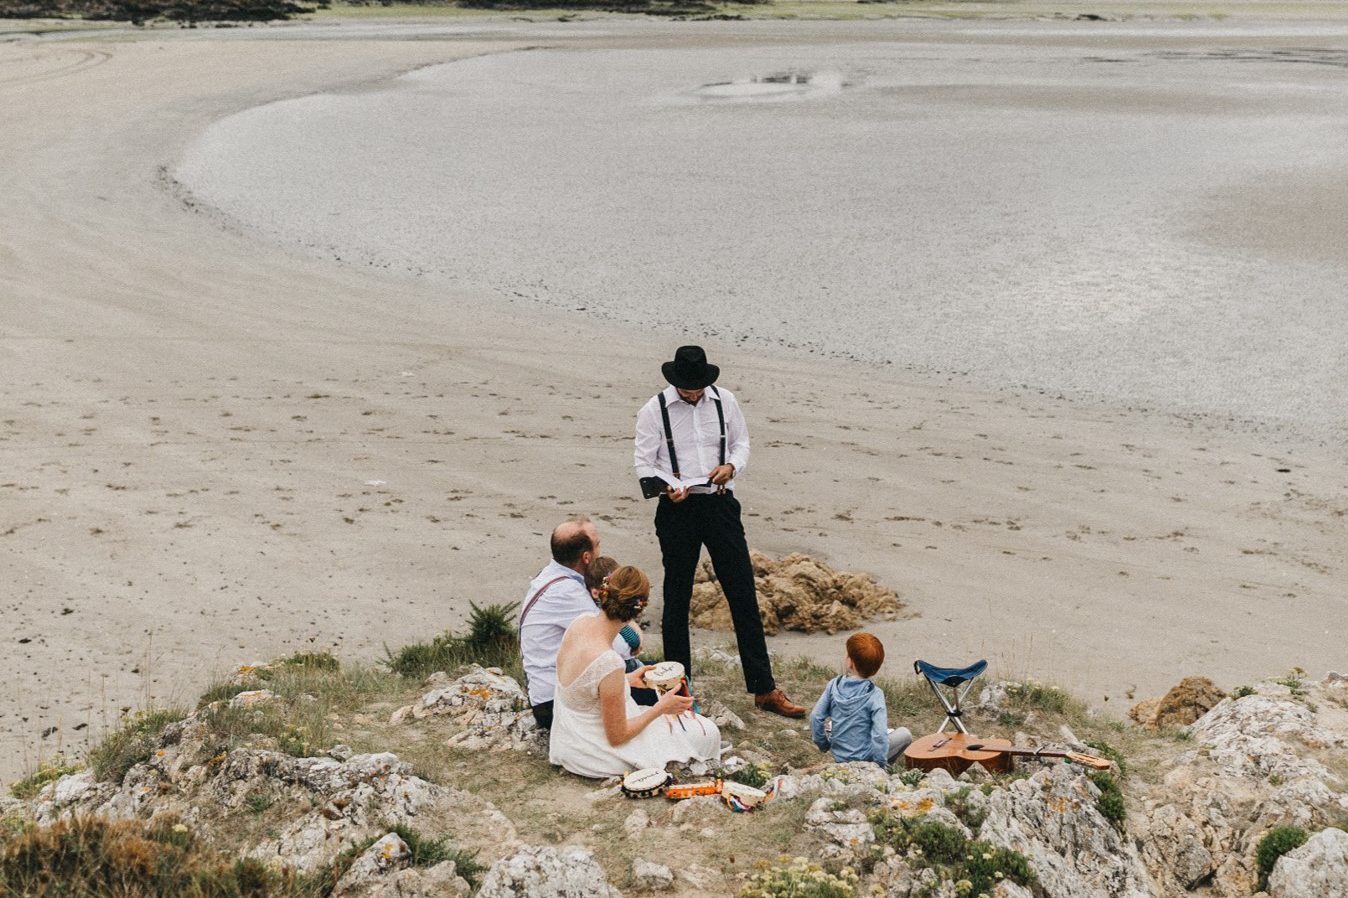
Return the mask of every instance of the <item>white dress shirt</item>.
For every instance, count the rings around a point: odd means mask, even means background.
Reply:
[[[720,428],[714,395],[709,387],[696,405],[686,402],[671,384],[664,391],[679,469],[678,478],[684,481],[705,481],[720,463]],[[658,397],[653,397],[639,410],[636,425],[634,462],[638,478],[673,474]],[[729,390],[719,389],[726,428],[726,462],[733,465],[736,477],[743,472],[748,463],[750,444],[744,417],[736,399]],[[690,492],[715,492],[715,487],[693,487]],[[729,490],[734,488],[734,478],[725,485]]]
[[[564,578],[547,589],[529,610],[519,629],[522,660],[527,682],[530,704],[536,705],[553,700],[556,687],[556,664],[558,652],[566,630],[579,616],[597,613],[596,604],[585,584],[583,575],[553,560],[531,583],[521,606],[522,614],[529,601],[546,584],[558,577]],[[613,647],[624,660],[632,657],[631,649],[620,634],[614,639]]]

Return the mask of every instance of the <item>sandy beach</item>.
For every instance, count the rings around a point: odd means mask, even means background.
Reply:
[[[600,520],[605,552],[658,572],[650,506],[639,499],[630,471],[632,419],[682,335],[364,265],[349,265],[260,237],[200,208],[171,176],[189,146],[216,121],[262,104],[321,92],[366,90],[419,67],[544,44],[582,49],[832,40],[839,27],[802,23],[492,23],[286,27],[248,31],[112,31],[93,36],[7,37],[0,44],[0,409],[0,558],[10,687],[0,693],[0,779],[101,734],[126,709],[191,699],[215,676],[237,664],[313,648],[363,660],[459,624],[470,603],[515,601],[545,560],[547,531],[565,515],[584,512]],[[892,676],[917,657],[949,665],[988,657],[995,677],[1032,677],[1060,684],[1113,715],[1197,672],[1229,688],[1298,665],[1315,674],[1345,665],[1341,634],[1348,632],[1348,466],[1336,440],[1138,403],[1080,399],[1051,390],[978,384],[965,377],[742,346],[729,331],[705,343],[748,412],[755,454],[741,488],[750,544],[773,555],[802,550],[898,589],[912,616],[873,627],[888,646]],[[1323,184],[1290,165],[1274,196],[1254,197],[1274,223],[1260,230],[1272,255],[1306,251],[1342,279],[1345,263],[1326,249],[1344,235],[1343,207],[1325,201]],[[1194,47],[1326,47],[1342,59],[1348,40],[1295,25],[1207,23],[1192,36]],[[839,637],[776,636],[772,649],[835,661]],[[896,39],[902,28],[889,23],[854,23],[846,39]],[[1135,47],[1149,38],[1102,28],[1074,40]],[[990,42],[1040,40],[1031,22]],[[720,644],[724,634],[695,633],[694,644]]]

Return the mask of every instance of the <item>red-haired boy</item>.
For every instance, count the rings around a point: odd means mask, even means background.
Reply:
[[[824,690],[810,716],[813,741],[822,750],[830,750],[835,762],[871,761],[883,766],[895,761],[913,739],[908,729],[901,727],[890,730],[887,725],[887,708],[884,693],[871,679],[878,671],[884,660],[884,646],[874,635],[862,632],[854,634],[846,641],[845,674],[832,680]]]

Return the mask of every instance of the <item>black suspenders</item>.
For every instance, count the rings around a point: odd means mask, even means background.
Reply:
[[[677,478],[681,478],[667,405],[663,390],[657,396],[659,402],[672,474]],[[720,434],[719,457],[719,464],[723,466],[726,462],[727,434],[722,400],[717,389],[714,385],[710,387],[717,412]]]
[[[664,431],[666,436],[667,448],[672,473],[675,478],[680,478],[679,468],[673,438],[666,400],[662,390],[658,396],[663,422]]]

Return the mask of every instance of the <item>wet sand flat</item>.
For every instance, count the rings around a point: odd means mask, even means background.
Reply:
[[[910,22],[819,25],[805,33],[763,23],[739,29],[756,40],[739,46],[608,47],[577,43],[463,59],[355,92],[324,93],[249,109],[209,127],[173,172],[193,197],[251,233],[322,255],[626,323],[656,325],[687,339],[724,338],[749,349],[810,351],[926,372],[959,371],[983,386],[1024,385],[1086,397],[1243,418],[1338,439],[1348,436],[1348,313],[1348,220],[1332,197],[1348,179],[1346,148],[1348,46],[1334,29],[1232,27],[1174,22],[1084,27],[1079,23],[1039,23],[1031,40],[1023,23]]]
[[[415,68],[545,43],[615,54],[685,42],[693,53],[719,42],[865,43],[871,27],[778,23],[736,31],[666,25],[502,26],[341,36],[339,25],[248,34],[162,34],[0,43],[0,191],[6,198],[0,244],[0,408],[0,576],[4,577],[10,687],[0,698],[5,775],[99,733],[125,707],[194,697],[213,675],[237,663],[315,647],[362,659],[459,623],[470,601],[513,601],[544,559],[547,532],[562,515],[580,510],[600,518],[607,553],[658,570],[649,506],[637,499],[629,471],[631,416],[658,384],[658,366],[683,334],[583,314],[540,296],[503,298],[495,282],[470,287],[313,254],[191,205],[173,174],[211,124],[266,103],[323,92],[357,96]],[[746,348],[728,322],[706,343],[749,412],[755,459],[741,489],[751,543],[773,555],[802,549],[897,588],[917,617],[878,626],[898,675],[912,656],[949,664],[987,655],[997,674],[1055,680],[1108,710],[1202,672],[1230,687],[1299,664],[1315,672],[1341,663],[1348,474],[1337,446],[1283,429],[1235,427],[1212,415],[1139,409],[1119,399],[1088,402],[964,377],[804,355],[765,338]],[[1273,27],[1248,37],[1208,23],[1198,43],[1275,46],[1308,40]],[[834,661],[838,638],[785,636],[773,647]],[[533,264],[525,244],[499,260],[502,270]],[[1284,173],[1313,192],[1315,167]],[[1034,23],[1020,24],[1026,42],[1044,41]]]

